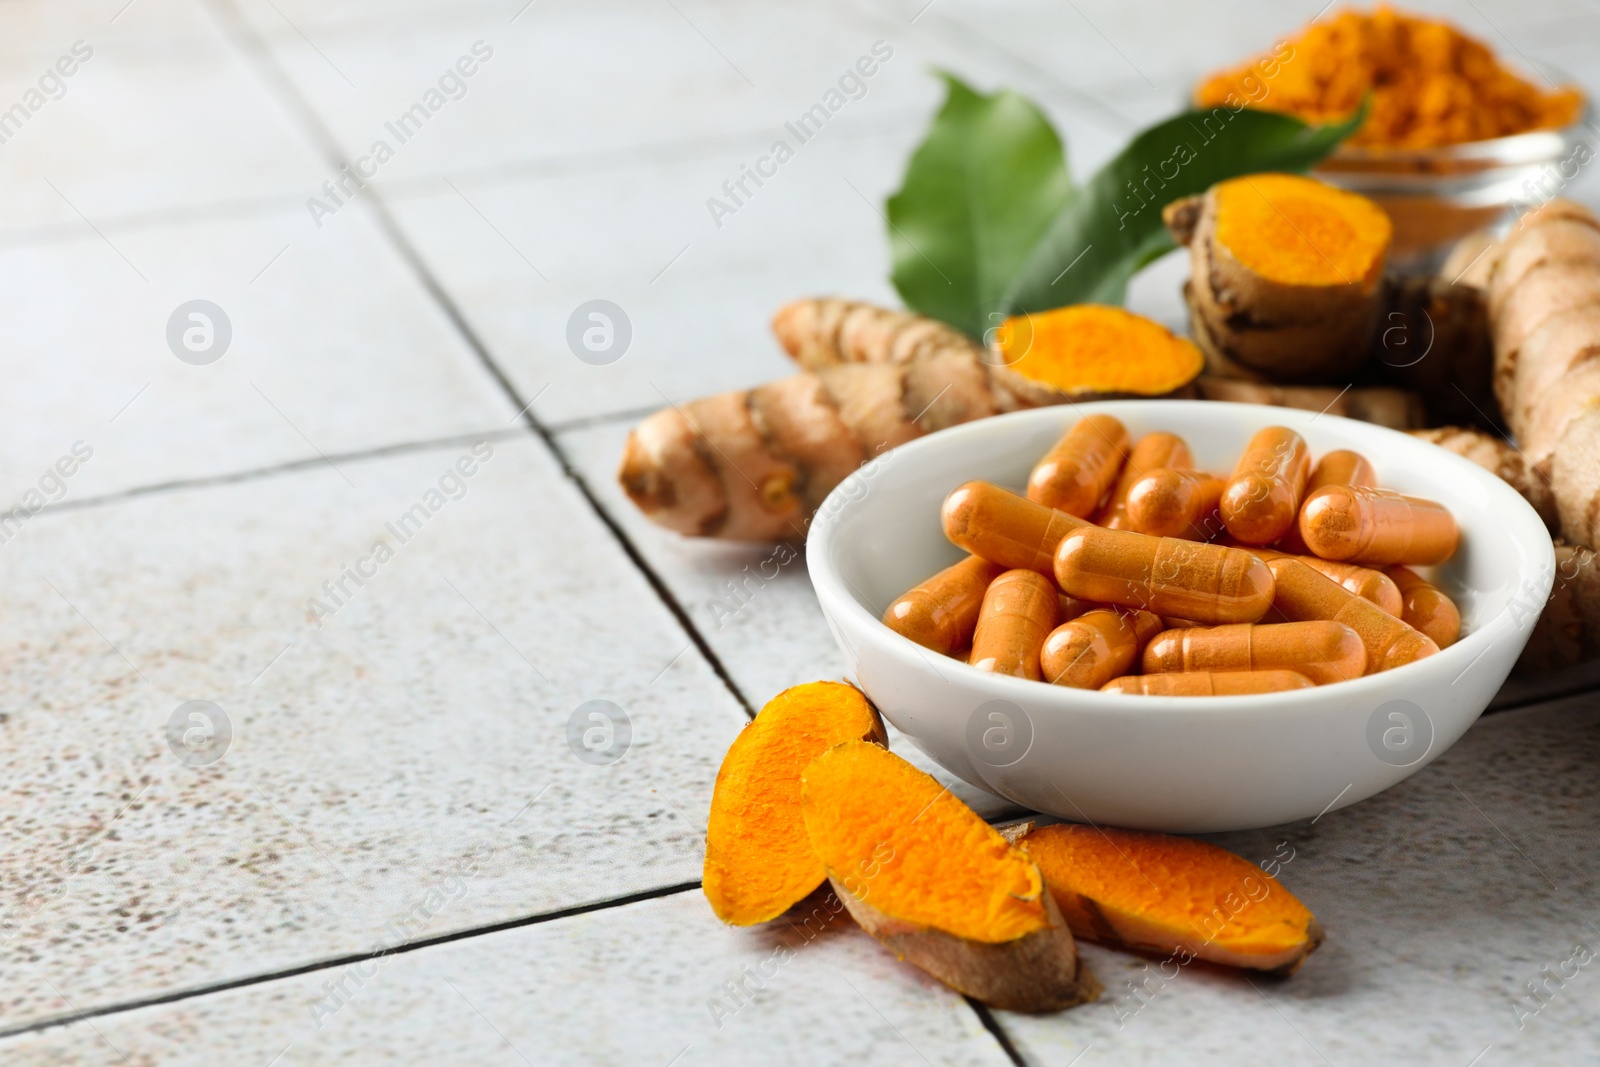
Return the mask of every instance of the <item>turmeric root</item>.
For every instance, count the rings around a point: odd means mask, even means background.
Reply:
[[[804,771],[801,803],[812,848],[825,866],[833,888],[861,926],[898,955],[961,992],[996,1007],[1029,1012],[1053,1011],[1096,998],[1100,988],[1079,958],[1073,938],[1033,861],[929,776],[877,745],[851,740],[817,757]]]
[[[1555,543],[1556,573],[1551,595],[1516,666],[1518,673],[1538,673],[1561,668],[1600,657],[1600,563],[1591,549],[1567,544],[1557,539]]]
[[[894,363],[855,363],[826,367],[748,390],[726,393],[664,409],[648,417],[628,437],[617,477],[630,498],[652,521],[683,534],[755,541],[803,538],[811,516],[829,492],[873,456],[941,428],[1032,405],[1003,388],[972,348],[941,348]]]
[[[1277,386],[1212,376],[1201,376],[1195,384],[1204,399],[1258,404],[1324,412],[1402,430],[1424,425],[1426,418],[1423,402],[1417,394],[1398,389],[1379,387],[1341,389],[1329,386]]]
[[[810,846],[800,808],[801,773],[812,759],[842,741],[860,739],[875,745],[887,745],[885,730],[876,710],[856,687],[827,681],[792,687],[770,700],[736,738],[718,772],[708,821],[703,890],[716,915],[730,925],[749,925],[774,919],[821,885],[827,873]]]
[[[1556,571],[1552,592],[1515,669],[1520,673],[1535,673],[1557,669],[1600,657],[1600,566],[1592,549],[1555,539]],[[1556,504],[1556,488],[1521,453],[1500,438],[1469,430],[1449,427],[1435,430],[1412,431],[1414,435],[1442,446],[1493,472],[1524,496],[1552,529],[1564,528]]]
[[[1036,829],[1022,837],[1019,844],[1038,865],[1051,892],[1076,937],[1104,944],[1177,957],[1181,964],[1193,959],[1289,975],[1324,941],[1324,931],[1310,911],[1272,877],[1240,857],[1203,841],[1149,832],[1060,824]]]
[[[1196,347],[1153,321],[1115,306],[1079,305],[1008,319],[994,333],[994,348],[986,353],[964,334],[943,323],[916,315],[835,298],[812,298],[787,304],[775,314],[771,327],[784,349],[804,368],[814,369],[848,363],[898,363],[940,352],[977,352],[989,365],[997,380],[1027,406],[1041,406],[1069,401],[1178,394],[1199,372],[1204,360]]]
[[[1200,196],[1181,199],[1169,204],[1162,214],[1177,241],[1190,249],[1192,269],[1188,290],[1191,330],[1213,367],[1222,374],[1235,364],[1282,382],[1345,377],[1365,361],[1373,341],[1379,310],[1382,274],[1393,228],[1387,216],[1371,201],[1306,177],[1260,173],[1219,183]]]
[[[1580,451],[1595,431],[1585,416],[1600,389],[1600,365],[1593,358],[1600,350],[1600,324],[1594,312],[1600,293],[1600,220],[1582,206],[1558,199],[1527,215],[1503,242],[1489,284],[1489,305],[1495,348],[1495,391],[1510,429],[1537,469],[1553,475],[1554,461],[1570,428],[1574,428],[1572,451]],[[1579,539],[1576,530],[1567,530],[1568,539]]]
[[[1490,281],[1489,304],[1496,354],[1496,386],[1509,427],[1536,471],[1550,479],[1563,538],[1571,544],[1592,546],[1600,542],[1600,361],[1600,276],[1600,218],[1579,205],[1556,200],[1528,216],[1505,241]]]
[[[839,298],[814,298],[795,301],[780,308],[771,321],[771,329],[785,351],[804,369],[813,370],[845,363],[900,363],[924,356],[951,351],[980,355],[983,349],[957,329],[936,319]]]
[[[1523,454],[1501,438],[1479,431],[1458,427],[1447,426],[1433,429],[1411,430],[1412,435],[1440,446],[1495,474],[1510,485],[1529,502],[1552,530],[1557,528],[1559,521],[1551,486],[1547,478],[1537,473]]]

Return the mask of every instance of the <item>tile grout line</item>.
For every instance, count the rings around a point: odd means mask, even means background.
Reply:
[[[307,457],[250,469],[147,484],[47,505],[34,516],[39,517],[112,505],[152,495],[248,482],[312,468],[322,469],[328,465],[323,457]],[[342,453],[332,453],[326,458],[339,462],[358,462],[475,443],[482,440],[514,442],[528,437],[527,430],[501,428],[428,439],[375,446]]]
[[[606,900],[575,905],[553,911],[451,932],[407,943],[377,952],[355,953],[163,994],[96,1007],[83,1011],[12,1027],[0,1028],[0,1040],[74,1025],[80,1021],[169,1004],[393,956],[403,955],[445,944],[571,918],[698,890],[702,884],[698,881],[677,883]]]
[[[635,568],[674,617],[692,644],[748,717],[753,719],[756,710],[655,568],[648,564],[636,545],[604,507],[550,431],[534,414],[528,402],[493,358],[487,347],[398,225],[381,193],[371,186],[371,208],[377,224],[420,283],[516,409],[525,426],[536,435]],[[231,0],[208,0],[207,6],[223,25],[223,31],[247,55],[299,119],[312,141],[336,170],[348,164],[337,141],[245,22]]]
[[[989,1007],[969,996],[963,995],[963,998],[988,1032],[993,1036],[1010,1062],[1016,1067],[1029,1067]]]

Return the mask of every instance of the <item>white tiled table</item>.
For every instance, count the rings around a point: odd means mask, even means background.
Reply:
[[[0,497],[7,508],[77,443],[90,452],[51,505],[0,546],[0,829],[0,1064],[1018,1063],[1559,1064],[1600,1061],[1600,970],[1586,968],[1518,1027],[1526,987],[1584,943],[1600,950],[1600,725],[1595,670],[1516,683],[1455,749],[1390,793],[1310,823],[1217,838],[1249,858],[1295,849],[1284,879],[1324,918],[1331,940],[1291,983],[1191,967],[1143,1003],[1130,992],[1148,962],[1088,947],[1108,994],[1099,1004],[1045,1019],[987,1012],[899,963],[842,920],[812,940],[793,927],[733,931],[716,923],[698,892],[701,835],[717,760],[748,714],[782,687],[842,670],[798,560],[730,617],[710,607],[723,583],[770,549],[686,541],[653,528],[623,500],[612,475],[624,433],[645,409],[786,372],[764,324],[778,303],[820,291],[891,300],[879,207],[939,95],[931,66],[1027,91],[1052,113],[1081,176],[1175,102],[1194,73],[1295,27],[1319,6],[919,1],[799,6],[711,0],[579,4],[568,0],[133,0],[0,1],[1,110],[81,40],[93,56],[0,149]],[[867,90],[721,227],[704,202],[878,40],[895,50]],[[1505,0],[1446,9],[1497,46],[1549,58],[1600,88],[1592,48],[1600,16],[1575,0],[1529,10]],[[356,198],[316,225],[305,203],[481,40],[493,53]],[[567,316],[594,297],[622,305],[635,333],[622,361],[591,367],[566,347]],[[228,352],[209,366],[179,362],[166,343],[168,316],[196,297],[221,305],[234,330]],[[592,699],[622,707],[632,734],[621,760],[598,766],[573,757],[568,719]],[[221,707],[233,737],[219,761],[191,767],[169,745],[169,717],[191,699]],[[1178,263],[1160,264],[1134,285],[1134,305],[1176,323]],[[748,999],[729,987],[777,952],[788,962]],[[1016,810],[962,785],[961,795],[993,819]]]

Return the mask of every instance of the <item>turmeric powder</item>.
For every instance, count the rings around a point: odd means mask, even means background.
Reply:
[[[1501,65],[1488,47],[1444,21],[1422,18],[1382,4],[1370,13],[1348,10],[1315,21],[1271,54],[1208,77],[1196,90],[1197,105],[1207,108],[1245,103],[1318,123],[1336,121],[1352,115],[1370,94],[1370,114],[1347,143],[1360,146],[1415,149],[1437,147],[1565,126],[1577,120],[1583,103],[1583,93],[1572,87],[1544,91]]]
[[[1036,829],[1020,839],[1020,845],[1037,864],[1074,934],[1086,940],[1153,953],[1175,953],[1182,962],[1197,958],[1223,964],[1291,975],[1324,940],[1323,930],[1311,912],[1270,875],[1240,857],[1203,841],[1150,832],[1060,824]]]
[[[813,758],[842,741],[860,739],[886,746],[886,732],[875,708],[855,686],[831,682],[818,682],[789,688],[768,702],[732,743],[716,778],[707,830],[703,890],[717,916],[731,925],[749,925],[774,919],[822,884],[827,872],[810,846],[800,811],[801,772]]]

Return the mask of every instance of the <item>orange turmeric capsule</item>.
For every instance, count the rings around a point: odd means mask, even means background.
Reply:
[[[1323,455],[1313,467],[1304,494],[1307,498],[1318,489],[1330,485],[1353,485],[1370,486],[1376,484],[1376,474],[1370,463],[1360,454],[1350,450],[1334,450]],[[1300,537],[1296,522],[1277,540],[1277,547],[1294,555],[1308,555],[1309,551]],[[1393,614],[1398,611],[1380,603]]]
[[[1308,688],[1315,684],[1306,676],[1290,670],[1274,669],[1257,671],[1201,672],[1178,672],[1116,678],[1102,687],[1102,691],[1139,695],[1168,696],[1222,696],[1245,695]]]
[[[1242,624],[1173,630],[1159,634],[1148,643],[1141,658],[1145,674],[1172,672],[1294,670],[1320,685],[1358,678],[1365,673],[1366,649],[1356,632],[1342,623],[1320,620],[1273,624]]]
[[[1461,621],[1458,608],[1449,596],[1405,566],[1396,565],[1386,568],[1385,572],[1397,586],[1403,600],[1400,616],[1406,623],[1429,637],[1442,649],[1450,646],[1459,638]]]
[[[1054,574],[1062,590],[1071,596],[1208,623],[1255,622],[1270,608],[1274,582],[1265,562],[1247,551],[1204,543],[1087,526],[1067,533],[1056,554]]]
[[[1044,679],[1055,684],[1078,688],[1099,688],[1111,679],[1127,672],[1137,659],[1145,643],[1163,628],[1160,618],[1148,612],[1097,609],[1059,626],[1046,638],[1041,655],[1041,663]]]
[[[1192,457],[1186,442],[1175,434],[1156,432],[1141,438],[1132,448],[1108,500],[1096,519],[1098,524],[1113,529],[1129,529],[1126,507],[1127,494],[1132,485],[1150,472],[1159,469],[1186,469],[1192,466]]]
[[[1128,490],[1125,507],[1128,527],[1134,531],[1151,535],[1206,541],[1223,531],[1216,511],[1225,483],[1215,475],[1195,470],[1158,469],[1149,473]]]
[[[1012,569],[995,578],[984,595],[974,635],[970,664],[978,669],[1041,681],[1040,653],[1046,637],[1056,625],[1058,606],[1057,591],[1047,578],[1030,569]]]
[[[1376,484],[1376,474],[1369,461],[1359,453],[1349,450],[1334,450],[1323,455],[1314,466],[1307,484],[1307,494],[1317,489],[1332,485],[1371,486]]]
[[[1062,538],[1071,530],[1087,525],[1083,520],[1033,502],[990,483],[971,481],[959,486],[948,495],[942,507],[941,517],[944,531],[949,540],[970,553],[1000,565],[1006,569],[1025,568],[1052,575],[1054,554]]]
[[[971,641],[984,594],[991,582],[1004,571],[1003,567],[975,556],[969,557],[939,572],[899,597],[884,613],[882,620],[889,628],[920,645],[945,655],[955,652]]]
[[[1274,610],[1288,621],[1329,620],[1344,623],[1357,633],[1366,649],[1366,673],[1370,674],[1400,666],[1435,653],[1439,648],[1432,639],[1297,560],[1285,557],[1268,562],[1275,579]]]
[[[1321,559],[1315,556],[1288,553],[1272,549],[1256,547],[1252,551],[1269,561],[1275,558],[1293,558],[1344,586],[1349,591],[1370,601],[1392,615],[1400,616],[1402,609],[1401,591],[1395,582],[1384,572],[1353,564]]]
[[[1091,516],[1117,478],[1130,447],[1128,431],[1119,420],[1109,415],[1090,415],[1080,420],[1052,447],[1033,469],[1028,482],[1027,497],[1034,502],[1080,517]]]
[[[1309,449],[1300,435],[1285,427],[1267,427],[1256,433],[1248,444],[1223,492],[1220,503],[1221,516],[1230,534],[1247,545],[1264,545],[1278,539],[1294,524],[1310,473]]]
[[[1448,509],[1435,502],[1369,486],[1326,486],[1307,498],[1299,516],[1299,535],[1315,555],[1328,559],[1372,565],[1403,564],[1432,565],[1451,558],[1459,543],[1459,528]]]

